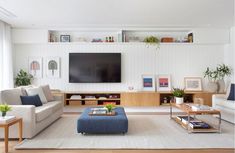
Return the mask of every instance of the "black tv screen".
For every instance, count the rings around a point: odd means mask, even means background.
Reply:
[[[121,53],[69,53],[69,82],[72,83],[120,83],[121,81]]]

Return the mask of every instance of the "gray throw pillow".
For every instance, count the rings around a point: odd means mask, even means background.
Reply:
[[[49,85],[45,85],[41,86],[43,90],[45,96],[48,102],[53,101],[54,101],[54,98],[51,92]]]

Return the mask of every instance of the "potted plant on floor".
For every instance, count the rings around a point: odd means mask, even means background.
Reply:
[[[175,98],[175,99],[176,104],[182,104],[184,102],[184,98],[183,98],[185,94],[184,89],[177,88],[173,88],[173,92],[172,93]]]
[[[31,84],[31,79],[32,81],[33,77],[31,74],[29,74],[23,70],[21,69],[17,75],[16,79],[15,80],[15,85],[18,86],[26,86]]]

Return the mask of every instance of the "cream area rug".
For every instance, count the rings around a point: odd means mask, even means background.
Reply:
[[[230,123],[222,121],[222,133],[206,133],[188,134],[186,130],[181,127],[180,125],[169,119],[169,115],[128,115],[129,126],[128,133],[124,135],[122,134],[96,135],[88,134],[84,135],[77,133],[76,126],[78,115],[66,115],[61,118],[55,122],[50,126],[33,138],[24,140],[24,141],[16,146],[15,149],[176,149],[199,148],[234,148],[234,125]],[[207,119],[211,121],[216,120],[216,118],[211,117]]]

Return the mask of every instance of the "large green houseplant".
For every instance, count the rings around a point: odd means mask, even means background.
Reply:
[[[32,84],[31,83],[32,78],[33,80],[33,76],[30,74],[29,74],[23,70],[21,69],[17,75],[17,77],[15,79],[15,85],[18,86],[24,86]]]

